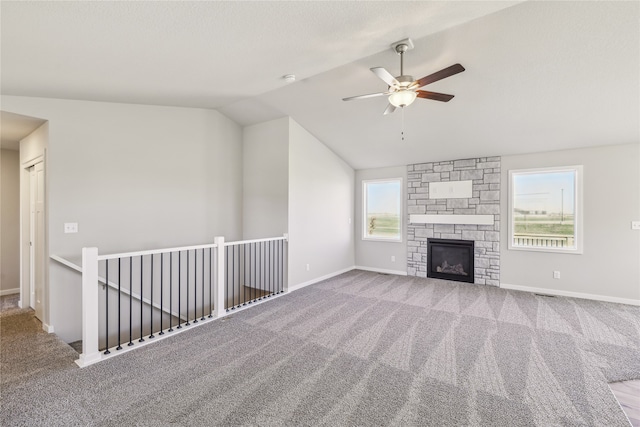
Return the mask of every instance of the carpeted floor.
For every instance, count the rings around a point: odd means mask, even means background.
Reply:
[[[544,297],[526,293],[466,284],[378,274],[355,270],[154,344],[81,370],[72,362],[78,355],[67,345],[41,331],[31,311],[1,315],[1,425],[120,425],[384,426],[629,426],[606,382],[640,378],[640,308],[586,300]]]

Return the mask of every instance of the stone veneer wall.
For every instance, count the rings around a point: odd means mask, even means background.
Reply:
[[[475,241],[475,284],[500,286],[500,157],[484,157],[471,159],[414,164],[408,166],[408,214],[457,214],[461,215],[484,214],[494,215],[494,225],[484,225],[462,224],[458,225],[438,224],[412,224],[408,222],[407,242],[408,246],[407,263],[408,276],[426,277],[427,257],[427,238],[470,240]],[[472,197],[456,199],[429,199],[429,182],[472,180]]]

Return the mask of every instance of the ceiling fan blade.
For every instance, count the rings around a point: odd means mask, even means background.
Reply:
[[[443,102],[447,102],[451,100],[454,96],[455,95],[451,95],[439,93],[420,90],[417,90],[416,93],[417,93],[417,97],[427,99],[435,100]]]
[[[390,114],[394,112],[396,108],[396,107],[389,103],[383,114],[384,115]]]
[[[451,76],[466,70],[461,64],[455,64],[432,74],[417,80],[415,84],[411,85],[413,87],[421,87]]]
[[[384,68],[382,67],[377,67],[375,68],[374,68],[369,69],[387,84],[387,85],[391,87],[398,86],[399,84],[395,77]]]
[[[375,93],[362,95],[343,98],[343,101],[347,101],[359,99],[364,99],[381,96],[390,94],[390,92],[381,92],[379,93]]]

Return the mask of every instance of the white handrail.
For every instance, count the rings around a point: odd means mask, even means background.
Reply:
[[[111,259],[124,258],[129,257],[149,255],[183,251],[198,249],[215,248],[219,245],[213,243],[211,244],[207,244],[190,246],[170,248],[151,250],[141,251],[122,253],[103,255],[98,256],[99,261]]]
[[[56,255],[50,255],[50,258],[65,266],[70,268],[80,273],[82,273],[82,268],[74,263],[66,259]]]
[[[240,245],[244,244],[257,243],[271,241],[288,241],[288,236],[289,235],[285,234],[281,237],[267,238],[248,240],[230,242],[226,242],[225,241],[224,246],[229,246]]]

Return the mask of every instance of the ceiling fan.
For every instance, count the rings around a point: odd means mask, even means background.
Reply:
[[[421,90],[419,88],[459,73],[466,70],[461,64],[455,64],[415,81],[412,75],[404,75],[403,62],[403,56],[405,52],[413,48],[413,42],[409,39],[405,39],[391,45],[392,49],[400,56],[400,76],[395,77],[383,67],[379,67],[371,68],[371,71],[388,85],[388,89],[384,92],[375,93],[344,98],[343,101],[349,101],[359,99],[363,99],[381,96],[388,96],[389,104],[384,112],[385,115],[394,112],[397,107],[404,107],[410,105],[417,98],[429,99],[444,102],[450,101],[454,96],[440,93]]]

